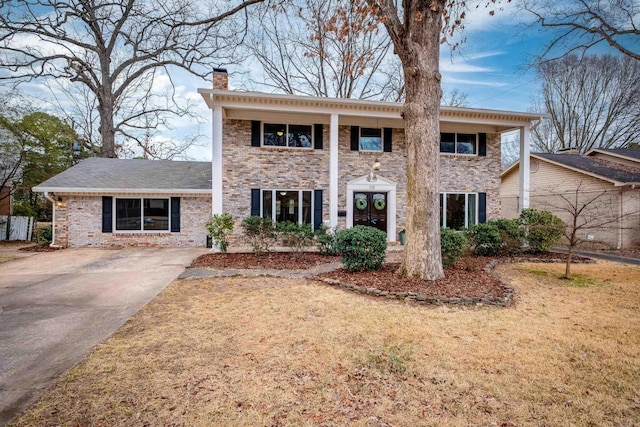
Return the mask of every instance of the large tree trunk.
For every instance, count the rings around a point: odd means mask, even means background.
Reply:
[[[400,272],[409,276],[432,280],[444,277],[441,259],[440,236],[439,183],[439,144],[440,136],[439,123],[440,103],[442,95],[439,68],[439,54],[441,26],[441,15],[444,5],[442,1],[433,1],[430,8],[425,6],[420,2],[404,2],[411,7],[409,13],[405,10],[405,26],[403,46],[395,46],[403,64],[406,93],[404,110],[405,130],[407,149],[407,213],[406,242],[403,261]]]
[[[110,158],[116,158],[115,141],[114,110],[113,82],[111,75],[111,59],[109,54],[103,54],[100,59],[101,75],[102,84],[100,90],[98,98],[98,108],[100,116],[100,126],[99,130],[102,144],[101,157]]]

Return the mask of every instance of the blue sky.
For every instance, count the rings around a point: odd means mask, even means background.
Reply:
[[[540,89],[540,83],[534,72],[529,66],[535,56],[541,54],[550,36],[546,31],[529,27],[523,22],[527,17],[517,16],[516,7],[511,3],[507,3],[502,11],[498,11],[491,17],[485,8],[472,11],[469,15],[463,35],[466,39],[459,49],[453,52],[445,46],[441,51],[441,67],[443,89],[450,91],[455,89],[468,95],[468,107],[524,111],[531,110],[532,99]]]
[[[548,31],[526,25],[527,15],[518,15],[516,1],[503,3],[503,8],[490,17],[489,10],[482,7],[470,10],[465,21],[465,30],[461,35],[467,39],[453,54],[446,45],[441,48],[441,68],[443,89],[450,92],[455,89],[467,95],[467,107],[520,111],[531,111],[533,97],[540,91],[540,83],[534,72],[529,66],[535,56],[541,54],[551,35]],[[173,80],[177,85],[176,94],[180,99],[192,101],[194,112],[201,116],[201,120],[178,120],[172,123],[172,130],[163,131],[159,138],[201,133],[200,145],[189,150],[188,156],[195,160],[210,160],[211,113],[196,90],[201,87],[210,87],[210,82],[195,78],[184,71],[176,71]],[[54,95],[55,90],[44,86],[39,82],[33,82],[25,87],[36,98],[48,98]],[[161,92],[170,88],[171,80],[162,73],[154,84],[154,90]],[[235,87],[241,86],[243,75],[233,71],[241,71],[239,67],[230,67],[230,86]]]

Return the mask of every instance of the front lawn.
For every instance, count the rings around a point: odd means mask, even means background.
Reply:
[[[496,272],[516,290],[516,304],[509,308],[486,307],[419,306],[346,292],[314,281],[299,279],[237,277],[176,281],[82,363],[58,381],[15,425],[71,425],[300,426],[406,426],[413,425],[474,426],[634,426],[640,422],[640,268],[600,262],[573,266],[575,274],[591,279],[578,284],[558,278],[564,266],[560,264],[510,264],[498,266]]]

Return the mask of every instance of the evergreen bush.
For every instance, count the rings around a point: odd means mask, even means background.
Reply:
[[[259,216],[251,216],[244,219],[241,224],[241,228],[243,229],[243,233],[255,253],[261,254],[269,251],[272,244],[276,242],[277,235],[275,226],[272,220],[268,218],[263,218]]]
[[[283,245],[292,248],[295,252],[300,252],[303,248],[311,245],[313,241],[314,235],[312,228],[310,224],[300,224],[288,221],[286,222],[281,222],[276,224],[277,231]]]
[[[36,244],[43,246],[51,244],[53,236],[52,225],[47,225],[37,226],[35,232]]]
[[[211,219],[205,225],[215,245],[223,252],[227,251],[229,244],[229,238],[232,234],[234,225],[232,216],[227,213],[223,214],[219,214],[213,215]]]
[[[455,263],[463,255],[467,240],[464,232],[457,231],[447,228],[441,228],[441,246],[442,264],[445,268]]]
[[[384,261],[386,254],[386,233],[373,227],[359,225],[354,227],[337,232],[336,236],[337,240],[337,247],[342,255],[342,263],[347,271],[369,271],[379,269]]]
[[[500,249],[502,245],[501,235],[499,230],[495,225],[488,223],[483,224],[478,224],[471,226],[467,232],[467,235],[475,253],[481,256],[488,256],[495,255]]]
[[[508,254],[519,253],[523,251],[523,246],[525,242],[525,230],[518,219],[507,219],[501,218],[495,220],[489,221],[489,224],[495,225],[498,229],[500,233],[502,241],[502,245],[500,251]]]
[[[562,220],[548,211],[544,210],[539,210],[528,208],[522,211],[520,217],[520,223],[525,227],[526,233],[526,240],[530,248],[534,252],[548,252],[561,239],[564,234],[566,226]]]

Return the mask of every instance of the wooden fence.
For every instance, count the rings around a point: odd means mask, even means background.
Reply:
[[[11,240],[30,241],[32,237],[35,222],[33,217],[19,216],[0,216],[0,240]]]

